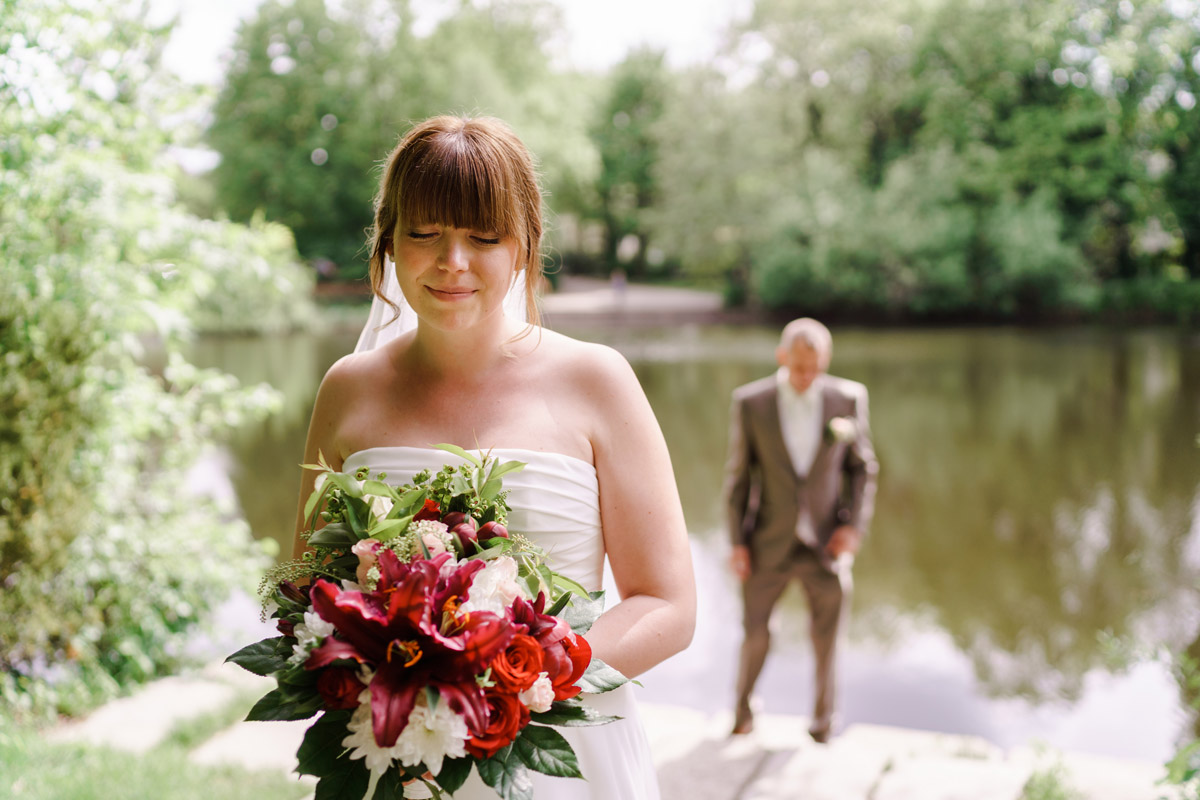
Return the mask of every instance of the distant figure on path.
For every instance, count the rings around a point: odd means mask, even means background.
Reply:
[[[769,618],[790,580],[799,579],[808,601],[816,678],[814,710],[809,732],[816,742],[827,742],[835,725],[835,653],[840,631],[847,621],[851,587],[851,565],[872,516],[878,467],[870,436],[867,389],[860,383],[826,375],[832,352],[832,337],[825,325],[805,317],[786,325],[776,352],[778,372],[734,390],[729,450],[724,487],[732,545],[731,567],[742,583],[744,638],[737,677],[734,734],[747,734],[753,729],[752,692],[770,647]]]

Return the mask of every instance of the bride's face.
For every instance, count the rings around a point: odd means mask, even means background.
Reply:
[[[393,259],[396,263],[397,279],[406,299],[422,322],[446,329],[468,329],[501,313],[504,298],[511,284],[516,266],[519,247],[515,237],[436,224],[408,226],[401,222],[395,230]]]

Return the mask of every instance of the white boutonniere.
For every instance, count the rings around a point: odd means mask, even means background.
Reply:
[[[830,419],[825,428],[826,438],[835,443],[848,443],[854,441],[858,435],[858,427],[857,422],[854,418],[845,416],[838,416]]]

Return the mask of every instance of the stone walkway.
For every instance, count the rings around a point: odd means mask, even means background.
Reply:
[[[1160,764],[1073,754],[1039,753],[1025,747],[1005,751],[981,739],[863,724],[852,725],[827,745],[817,745],[806,736],[807,720],[785,715],[759,715],[753,735],[730,738],[728,715],[644,702],[641,710],[660,778],[663,800],[1019,800],[1024,786],[1033,772],[1060,766],[1064,782],[1086,800],[1153,800],[1171,796],[1155,783],[1164,774]],[[245,690],[268,690],[272,683],[228,664],[215,664],[196,674],[160,680],[130,697],[110,703],[83,720],[61,726],[48,734],[54,741],[80,741],[144,753],[168,735],[172,724],[220,709]],[[293,722],[235,723],[191,751],[197,763],[237,765],[249,769],[291,771],[295,752],[310,721]]]
[[[722,299],[718,293],[686,288],[640,284],[617,285],[602,279],[565,275],[560,278],[558,291],[545,294],[541,302],[543,313],[550,327],[582,323],[616,325],[662,324],[684,322],[708,322],[725,317]]]

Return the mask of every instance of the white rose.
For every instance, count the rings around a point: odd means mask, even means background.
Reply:
[[[516,580],[518,571],[515,560],[508,556],[502,556],[487,564],[485,568],[475,574],[469,591],[469,599],[460,607],[463,613],[478,611],[488,611],[502,616],[516,598],[523,595],[521,587]]]
[[[858,432],[858,427],[856,421],[849,417],[840,416],[832,418],[828,424],[829,431],[834,441],[844,443],[852,441],[857,438]]]
[[[372,512],[377,520],[383,520],[393,508],[395,502],[389,497],[374,495],[370,495],[370,507]]]
[[[541,672],[538,678],[530,688],[518,694],[518,700],[534,712],[542,712],[549,711],[554,700],[554,689],[547,672]]]

